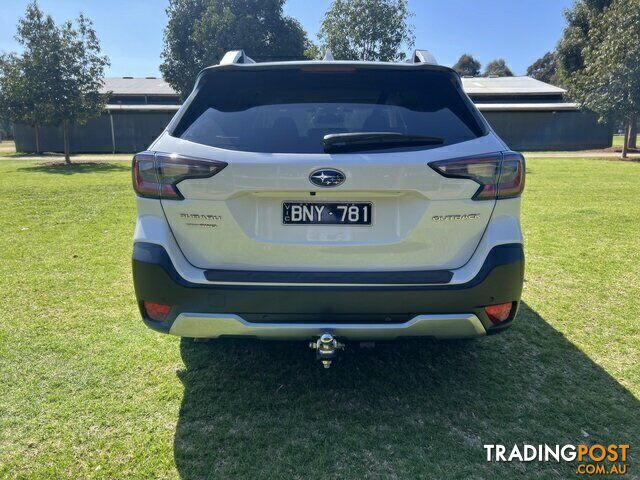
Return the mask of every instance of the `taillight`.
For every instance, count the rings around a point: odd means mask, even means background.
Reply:
[[[445,177],[471,179],[481,185],[472,198],[476,200],[482,200],[511,198],[519,196],[524,189],[525,173],[524,157],[520,154],[515,152],[503,152],[484,156],[445,160],[430,163],[429,166]]]
[[[132,169],[133,187],[137,194],[144,197],[180,200],[184,198],[177,187],[178,183],[186,179],[211,177],[220,172],[228,164],[218,161],[200,159],[174,154],[147,152],[141,152],[134,156]]]

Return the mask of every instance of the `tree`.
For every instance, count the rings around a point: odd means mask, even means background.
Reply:
[[[329,9],[325,14],[318,37],[324,49],[329,49],[337,60],[394,61],[403,60],[406,55],[403,49],[409,49],[413,47],[415,39],[412,26],[408,22],[413,15],[408,9],[407,0],[334,0]]]
[[[107,57],[101,55],[99,43],[91,21],[81,14],[75,22],[67,21],[60,26],[56,25],[51,16],[43,14],[35,0],[27,6],[25,17],[19,21],[16,39],[23,49],[21,54],[4,54],[0,60],[0,104],[14,122],[25,122],[36,126],[36,135],[40,125],[62,125],[63,131],[65,162],[70,163],[69,129],[72,122],[84,123],[89,119],[100,115],[104,108],[108,96],[100,93],[105,68],[109,63]]]
[[[565,17],[567,21],[567,25],[563,31],[563,35],[556,49],[556,58],[558,71],[561,81],[566,81],[568,77],[584,68],[584,62],[583,51],[588,44],[589,31],[593,21],[598,20],[605,9],[611,4],[612,0],[577,0],[572,9],[565,10]]]
[[[462,76],[470,76],[474,77],[480,75],[481,63],[477,60],[470,54],[463,54],[452,68]]]
[[[4,115],[0,117],[0,141],[7,139],[13,139],[13,132],[12,125],[9,119]]]
[[[25,68],[23,59],[14,54],[4,54],[0,56],[0,110],[5,118],[11,119],[13,121],[33,125],[36,129],[36,150],[40,152],[39,141],[39,133],[37,121],[35,113],[37,106],[35,100],[36,91],[32,86],[27,83],[26,78],[23,74]]]
[[[305,50],[304,54],[305,58],[313,60],[321,60],[324,54],[321,50],[320,46],[310,41],[309,41]]]
[[[43,85],[43,80],[47,79],[56,74],[57,65],[56,61],[60,48],[55,24],[51,17],[45,17],[35,3],[27,7],[25,18],[19,20],[16,40],[24,47],[24,52],[21,56],[14,53],[2,54],[0,58],[0,109],[13,121],[27,124],[34,127],[37,153],[41,152],[39,135],[41,125],[46,124],[51,115],[51,106],[54,100],[49,89]],[[52,57],[48,52],[55,52]]]
[[[488,63],[485,69],[483,76],[487,77],[490,76],[499,76],[497,77],[513,76],[513,73],[506,64],[505,59],[497,59]]]
[[[558,75],[555,54],[552,52],[547,52],[544,56],[536,60],[533,64],[529,66],[526,72],[526,75],[541,81],[554,85],[559,85],[560,83]]]
[[[640,109],[640,64],[637,60],[640,56],[640,0],[615,0],[596,18],[591,18],[586,44],[582,51],[582,68],[566,75],[569,94],[581,104],[598,114],[601,121],[623,122],[625,126],[625,138],[622,157],[626,157]]]
[[[170,0],[167,13],[169,19],[164,34],[164,46],[160,68],[165,80],[184,98],[190,93],[197,75],[202,68],[218,63],[224,54],[230,50],[244,49],[247,54],[256,61],[279,60],[293,60],[305,58],[305,49],[310,47],[306,34],[297,20],[284,15],[283,10],[284,0]]]

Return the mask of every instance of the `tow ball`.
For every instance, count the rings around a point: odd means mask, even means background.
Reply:
[[[345,345],[339,342],[329,333],[324,333],[317,341],[309,343],[309,347],[316,350],[316,358],[321,361],[325,369],[329,368],[338,355],[338,351],[344,349]]]

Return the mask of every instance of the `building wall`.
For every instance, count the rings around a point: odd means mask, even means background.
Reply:
[[[611,146],[612,128],[598,123],[595,115],[576,111],[484,111],[484,116],[498,134],[512,149],[528,151],[541,150],[575,150],[605,148]],[[108,153],[114,152],[132,153],[146,149],[163,130],[173,116],[174,112],[157,111],[153,112],[118,111],[112,113],[115,139],[115,150],[112,139],[110,114],[106,113],[82,125],[73,124],[70,136],[71,151],[77,153]],[[40,135],[41,151],[59,152],[63,150],[62,127],[42,127]],[[15,138],[17,151],[34,152],[36,148],[34,127],[22,125],[15,125]]]
[[[512,149],[524,151],[565,150],[577,150],[598,149],[610,147],[612,142],[612,126],[598,123],[595,114],[573,111],[484,111],[483,115],[495,131]]]
[[[72,124],[70,135],[70,148],[73,153],[130,153],[145,150],[164,129],[173,116],[174,112],[157,111],[153,112],[121,112],[105,113],[95,119],[90,120],[84,125]],[[63,137],[62,126],[56,127],[40,127],[40,144],[42,152],[63,152]],[[15,133],[16,150],[23,152],[36,152],[35,129],[31,126],[16,124],[14,129]],[[114,134],[112,139],[111,120],[113,116],[113,130]]]

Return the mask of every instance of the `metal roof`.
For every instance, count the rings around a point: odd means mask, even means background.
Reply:
[[[108,112],[117,111],[134,111],[138,112],[153,111],[160,111],[175,112],[180,109],[181,105],[148,104],[107,104],[105,108]]]
[[[464,89],[468,95],[559,95],[564,94],[566,90],[546,83],[527,76],[516,76],[512,77],[463,77],[462,81]]]
[[[174,89],[165,81],[161,78],[153,77],[105,77],[104,84],[101,90],[104,93],[111,92],[115,95],[169,95],[173,96],[177,95]]]
[[[579,106],[577,103],[563,102],[558,102],[556,103],[499,103],[501,104],[493,103],[475,103],[475,105],[481,112],[488,111],[574,111],[579,110]]]
[[[462,81],[465,91],[470,95],[560,95],[566,93],[564,89],[548,84],[526,76],[519,76],[515,77],[463,77]],[[105,77],[102,92],[112,91],[114,95],[178,95],[171,86],[161,78],[117,77]],[[331,62],[335,64],[340,62]]]

